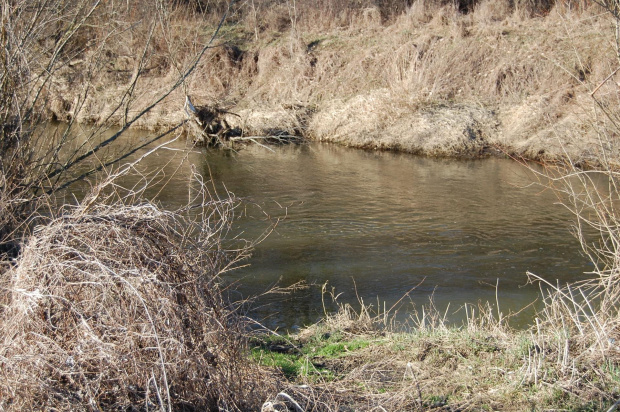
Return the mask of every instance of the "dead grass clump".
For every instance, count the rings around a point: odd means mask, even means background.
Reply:
[[[620,357],[620,279],[618,241],[620,223],[617,211],[618,198],[617,169],[614,163],[606,163],[613,159],[614,143],[608,139],[613,127],[608,124],[604,129],[600,129],[601,146],[597,148],[604,156],[598,157],[600,170],[583,170],[568,162],[562,165],[548,166],[546,176],[562,202],[575,216],[574,232],[580,241],[583,253],[588,256],[592,264],[589,278],[573,284],[562,285],[546,281],[540,276],[528,272],[532,281],[540,283],[544,303],[531,330],[531,339],[535,346],[527,354],[527,362],[524,366],[524,380],[535,384],[548,381],[550,368],[557,385],[585,398],[595,395],[609,400],[611,386],[617,397]]]
[[[429,105],[422,107],[411,101],[401,101],[397,106],[393,102],[400,97],[387,90],[355,97],[346,102],[335,103],[316,113],[309,126],[309,134],[321,141],[339,142],[346,145],[374,149],[394,149],[411,153],[419,153],[437,156],[477,156],[485,154],[492,142],[491,138],[497,125],[492,113],[478,107],[451,105]]]
[[[253,410],[272,385],[267,375],[245,360],[244,324],[223,298],[218,287],[218,274],[232,265],[243,252],[229,253],[222,248],[221,235],[227,224],[227,214],[235,204],[232,200],[203,203],[193,209],[202,218],[193,224],[179,213],[166,212],[149,203],[133,205],[118,201],[111,204],[95,203],[96,195],[77,207],[64,207],[48,224],[37,227],[16,263],[2,278],[2,295],[0,359],[0,408],[4,410],[105,410],[118,409]]]
[[[304,123],[308,113],[308,109],[303,107],[296,107],[288,105],[271,106],[264,110],[258,110],[244,109],[239,111],[239,118],[228,116],[227,118],[231,126],[241,128],[246,135],[253,136],[293,137],[302,135],[306,132]]]

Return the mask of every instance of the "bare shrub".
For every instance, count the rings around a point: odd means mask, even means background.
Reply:
[[[3,66],[0,79],[0,258],[15,257],[20,239],[27,235],[37,211],[52,195],[78,174],[83,178],[107,167],[116,160],[101,154],[131,126],[139,124],[142,117],[183,85],[210,46],[214,36],[199,44],[186,40],[178,42],[171,27],[171,17],[184,14],[168,2],[158,2],[156,8],[146,1],[121,2],[46,0],[1,2],[0,60]],[[43,123],[51,119],[64,121],[68,124],[62,131],[54,133]],[[97,123],[97,127],[73,131],[77,121]],[[176,119],[165,126],[168,130],[179,128],[185,119]],[[159,73],[158,81],[150,83],[144,80],[147,74]],[[121,128],[111,134],[104,130],[113,123]],[[140,142],[116,157],[140,148]],[[178,43],[186,47],[180,60]],[[162,74],[168,75],[162,82]]]
[[[133,202],[114,193],[106,197],[109,185],[95,191],[78,206],[64,206],[48,224],[36,227],[15,265],[2,278],[0,328],[3,338],[0,347],[0,408],[4,410],[27,410],[40,409],[73,410],[129,409],[256,410],[257,404],[273,386],[268,374],[246,360],[245,325],[221,294],[218,275],[231,267],[248,252],[245,246],[228,252],[222,237],[229,226],[237,200],[230,198],[211,201],[201,188],[194,193],[195,202],[183,211],[166,212],[147,202]]]
[[[587,117],[597,138],[589,147],[592,163],[573,157],[567,149],[562,163],[546,166],[545,172],[541,174],[541,181],[557,192],[559,200],[575,217],[574,233],[581,243],[582,253],[589,257],[592,266],[585,280],[572,284],[563,285],[545,280],[543,275],[528,273],[532,280],[540,283],[544,304],[532,329],[532,337],[546,345],[544,353],[539,351],[529,353],[527,380],[538,383],[544,377],[546,364],[554,363],[559,379],[574,388],[575,393],[600,391],[599,384],[615,379],[607,365],[616,365],[620,360],[620,267],[620,215],[618,209],[620,198],[620,188],[618,180],[618,137],[620,133],[620,97],[617,86],[617,62],[611,65],[604,80],[592,81],[587,75],[581,79],[581,85],[587,92],[582,101],[584,109],[581,115]],[[608,10],[617,28],[620,23],[617,2],[596,2]],[[592,369],[602,379],[581,383],[577,382],[586,373],[585,369]],[[568,131],[576,139],[583,139],[577,130]]]

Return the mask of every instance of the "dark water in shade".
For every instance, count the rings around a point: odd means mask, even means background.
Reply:
[[[571,218],[553,193],[531,184],[535,177],[523,167],[509,160],[489,159],[474,161],[439,160],[394,153],[360,151],[329,145],[311,144],[275,148],[275,153],[252,146],[235,153],[216,151],[196,151],[178,168],[178,158],[165,167],[169,176],[179,169],[158,199],[164,206],[175,207],[187,200],[189,171],[192,164],[207,178],[211,177],[221,192],[224,185],[231,192],[261,207],[248,207],[248,216],[238,220],[236,231],[250,239],[257,237],[270,226],[265,217],[282,218],[271,235],[256,247],[248,267],[226,274],[226,280],[236,284],[235,297],[255,297],[275,285],[284,286],[303,280],[311,287],[286,295],[263,296],[254,302],[250,314],[271,328],[292,328],[314,322],[323,313],[321,286],[326,282],[340,294],[340,302],[356,302],[360,298],[367,303],[390,307],[414,286],[420,284],[403,301],[398,320],[405,321],[412,307],[427,303],[432,293],[438,309],[444,310],[450,301],[449,314],[455,321],[465,316],[463,311],[454,314],[465,302],[496,301],[496,292],[503,314],[517,310],[537,298],[537,286],[526,286],[528,270],[553,281],[575,281],[590,268],[570,230]],[[143,170],[160,166],[180,152],[164,151],[147,159]],[[531,320],[532,311],[526,311],[516,318],[522,324]]]

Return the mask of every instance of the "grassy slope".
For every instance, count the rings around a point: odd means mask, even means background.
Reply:
[[[245,18],[223,28],[222,47],[215,47],[184,87],[197,104],[223,103],[242,116],[227,119],[234,125],[241,125],[248,134],[265,134],[282,131],[355,147],[396,150],[438,156],[473,156],[500,151],[532,158],[557,159],[566,153],[576,162],[597,162],[597,137],[591,122],[589,93],[613,71],[617,63],[613,49],[613,31],[607,17],[594,8],[578,12],[556,7],[543,17],[529,17],[507,9],[502,2],[485,1],[470,14],[460,14],[450,7],[434,8],[420,3],[390,22],[382,22],[377,10],[368,9],[340,21],[302,13],[293,26],[288,10],[273,11],[279,18],[264,16],[262,21]],[[168,60],[141,80],[134,110],[149,100],[155,90],[170,81],[183,63],[184,54],[213,31],[200,18],[172,15],[171,41],[162,42],[162,54],[168,53]],[[143,128],[160,128],[182,120],[184,92],[180,90],[140,122]],[[131,52],[117,50],[99,87],[114,95],[114,71],[131,68]],[[101,122],[108,110],[105,99],[89,99],[80,120]],[[596,92],[604,102],[617,105],[616,81],[614,76]],[[70,101],[71,88],[58,88],[65,101]],[[57,105],[58,118],[66,117],[66,108]]]
[[[567,410],[592,411],[605,410],[612,405],[620,390],[620,370],[614,362],[579,352],[577,345],[565,348],[561,337],[526,331],[514,331],[495,325],[475,325],[471,323],[463,328],[446,328],[436,322],[406,333],[392,333],[360,326],[358,318],[351,318],[342,312],[295,335],[282,337],[260,336],[252,341],[252,357],[262,365],[279,368],[289,383],[284,392],[308,410],[456,410],[490,410],[513,411],[536,410]],[[561,360],[563,356],[571,359],[568,363]]]

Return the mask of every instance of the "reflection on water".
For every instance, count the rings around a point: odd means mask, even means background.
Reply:
[[[449,313],[456,311],[464,302],[496,301],[496,282],[501,312],[514,311],[537,297],[537,286],[525,286],[527,270],[551,280],[570,281],[578,279],[588,266],[569,230],[570,215],[557,203],[556,195],[531,184],[533,177],[524,168],[508,160],[457,161],[421,158],[403,154],[368,152],[327,145],[312,144],[279,148],[273,153],[258,147],[237,152],[194,152],[179,164],[180,152],[166,150],[150,158],[141,166],[144,173],[166,164],[163,182],[170,180],[157,199],[166,207],[179,206],[188,199],[188,178],[193,164],[207,179],[212,178],[222,194],[223,188],[259,206],[238,222],[237,230],[247,238],[256,238],[269,226],[264,214],[274,219],[285,217],[267,239],[257,246],[247,267],[227,275],[227,281],[236,282],[238,296],[256,296],[274,285],[286,286],[302,280],[316,286],[284,296],[258,298],[250,313],[269,326],[288,328],[314,322],[323,312],[319,287],[327,281],[341,294],[340,301],[356,302],[359,297],[365,302],[390,306],[421,281],[400,309],[402,313],[427,302],[432,294],[438,307],[444,309],[451,302]]]

